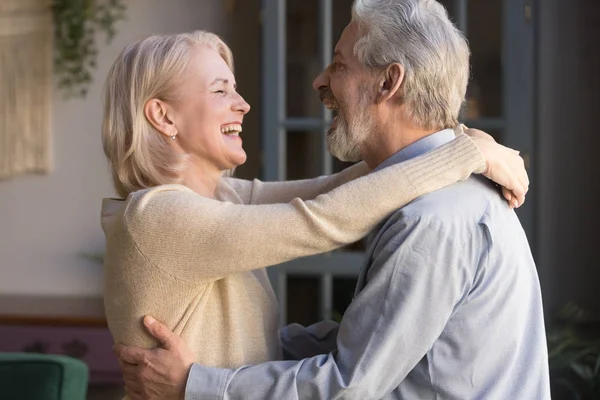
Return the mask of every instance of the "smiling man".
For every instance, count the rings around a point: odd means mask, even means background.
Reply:
[[[278,361],[228,370],[193,364],[184,343],[157,322],[147,325],[150,332],[162,341],[164,348],[157,353],[142,353],[118,345],[116,351],[122,360],[137,363],[143,358],[144,370],[123,368],[132,385],[150,385],[156,394],[189,399],[359,399],[550,399],[548,365],[540,289],[535,266],[524,232],[515,213],[504,203],[493,184],[478,176],[421,197],[392,215],[378,230],[367,251],[368,261],[360,274],[355,296],[340,325],[322,324],[307,328],[290,326],[282,335],[284,350],[298,361]],[[355,0],[352,19],[337,44],[333,63],[315,79],[314,86],[327,106],[339,110],[327,139],[330,152],[344,161],[365,160],[371,168],[378,169],[419,156],[452,140],[469,78],[469,52],[466,40],[450,21],[444,8],[434,0]]]

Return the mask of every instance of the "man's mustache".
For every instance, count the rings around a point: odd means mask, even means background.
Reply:
[[[332,90],[328,87],[323,87],[319,88],[319,96],[321,101],[323,102],[326,100],[333,102],[335,101],[335,98],[331,91]]]

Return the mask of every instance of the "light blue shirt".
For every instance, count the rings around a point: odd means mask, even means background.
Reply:
[[[346,312],[338,329],[334,324],[320,324],[307,328],[294,325],[284,330],[282,336],[285,353],[294,356],[314,355],[299,361],[276,361],[232,370],[212,368],[194,364],[189,375],[186,392],[186,400],[239,399],[249,400],[390,399],[422,400],[427,399],[544,400],[550,398],[548,363],[540,289],[536,269],[525,234],[515,213],[510,209],[493,184],[478,176],[421,197],[391,216],[374,237],[367,251],[367,263],[360,274],[355,297]],[[382,168],[420,155],[453,139],[453,131],[441,131],[408,146],[383,163]]]

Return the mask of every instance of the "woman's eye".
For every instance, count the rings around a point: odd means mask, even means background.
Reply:
[[[225,94],[225,91],[223,90],[217,90],[216,93]]]

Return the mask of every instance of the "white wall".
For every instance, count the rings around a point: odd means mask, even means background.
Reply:
[[[53,116],[53,147],[54,169],[47,176],[26,176],[8,181],[0,181],[0,294],[71,295],[100,295],[102,288],[102,269],[100,265],[82,258],[81,254],[103,251],[104,239],[99,220],[101,199],[114,194],[100,142],[102,84],[110,66],[122,48],[129,42],[142,36],[154,33],[170,33],[201,29],[205,29],[227,36],[225,0],[128,0],[127,20],[118,24],[118,34],[110,45],[104,45],[104,38],[100,40],[99,64],[94,76],[94,82],[85,100],[62,101],[60,93],[55,93]]]

